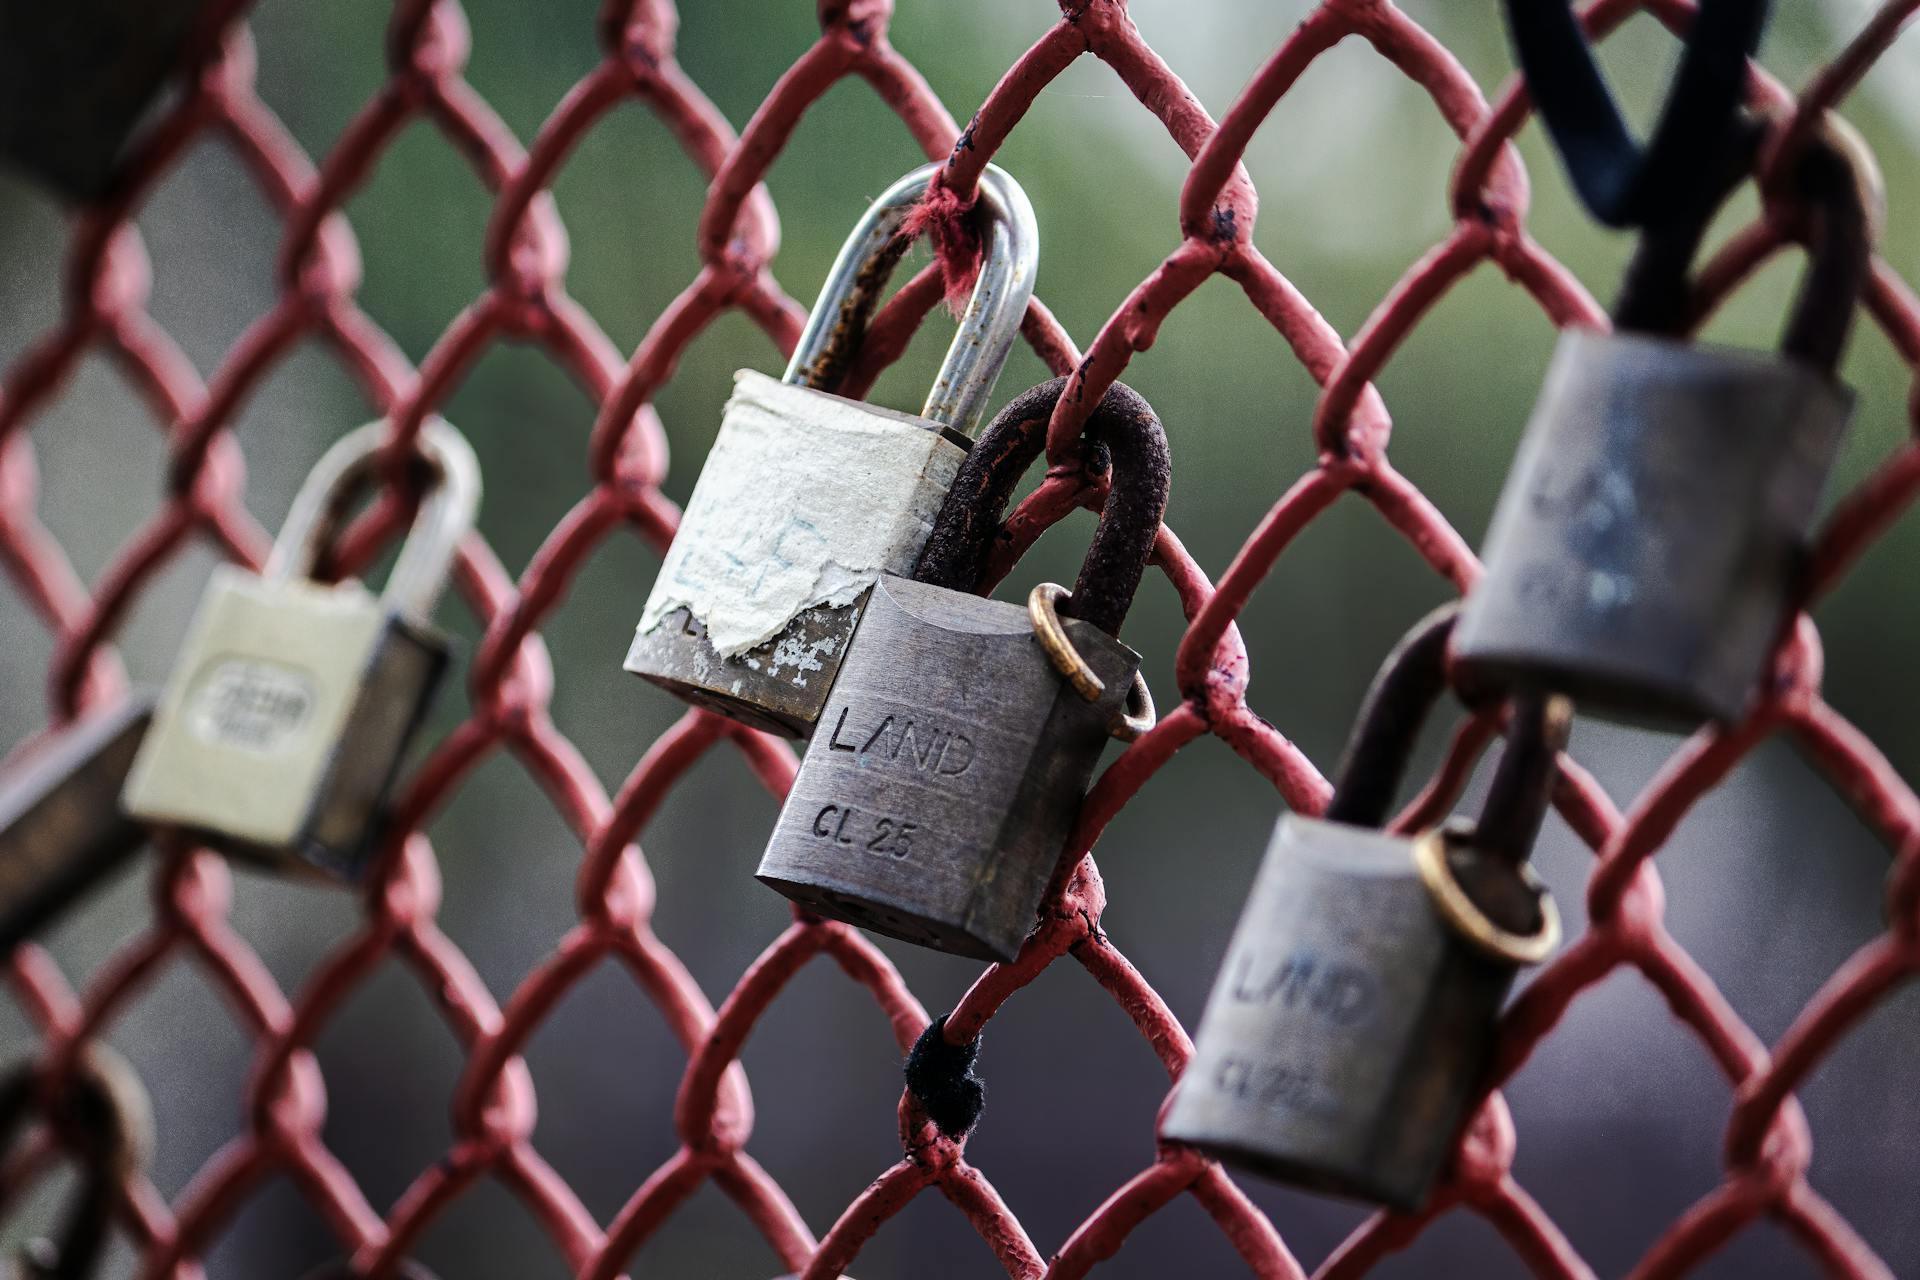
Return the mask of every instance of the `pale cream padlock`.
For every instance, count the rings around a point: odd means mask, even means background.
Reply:
[[[378,596],[355,579],[326,585],[311,579],[313,565],[356,492],[373,478],[386,428],[377,421],[350,434],[326,452],[301,489],[261,574],[221,565],[210,581],[122,796],[129,814],[159,827],[182,829],[223,852],[287,867],[310,867],[344,879],[356,874],[404,751],[447,664],[447,643],[431,627],[431,613],[448,579],[460,539],[473,527],[481,485],[479,467],[468,441],[447,422],[433,417],[419,435],[430,486],[383,591]]]

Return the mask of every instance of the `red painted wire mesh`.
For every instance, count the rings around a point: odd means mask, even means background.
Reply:
[[[547,714],[553,673],[538,631],[596,546],[629,530],[663,550],[678,513],[660,493],[664,436],[650,403],[685,349],[719,314],[736,308],[788,349],[804,313],[770,270],[778,235],[763,179],[809,105],[843,77],[865,80],[932,159],[950,159],[931,206],[936,238],[965,207],[979,171],[1062,69],[1085,54],[1105,62],[1193,160],[1179,202],[1180,243],[1121,300],[1083,355],[1038,302],[1024,334],[1047,365],[1076,379],[1051,428],[1049,477],[1014,517],[1017,550],[1093,495],[1079,477],[1073,448],[1082,413],[1151,341],[1166,315],[1216,272],[1235,282],[1322,388],[1314,425],[1321,457],[1272,507],[1215,585],[1166,531],[1156,553],[1190,620],[1175,663],[1180,700],[1100,777],[1066,854],[1080,860],[1015,962],[987,969],[948,1018],[948,1037],[966,1039],[1044,968],[1066,958],[1085,967],[1176,1077],[1192,1051],[1186,1031],[1099,927],[1105,892],[1087,849],[1176,750],[1215,733],[1299,811],[1322,807],[1328,786],[1309,761],[1244,702],[1248,667],[1234,618],[1299,532],[1344,494],[1373,506],[1438,575],[1465,589],[1478,567],[1463,539],[1388,460],[1389,413],[1369,381],[1452,284],[1489,260],[1557,325],[1605,325],[1595,301],[1526,231],[1528,181],[1508,140],[1528,114],[1516,84],[1489,101],[1444,47],[1385,0],[1322,0],[1215,123],[1134,28],[1122,0],[1060,0],[1061,18],[1003,76],[963,134],[913,66],[887,42],[891,0],[818,0],[820,35],[787,69],[739,136],[675,63],[671,0],[608,0],[599,22],[603,59],[562,98],[526,149],[462,77],[469,35],[454,0],[398,0],[389,27],[390,76],[316,166],[254,94],[252,48],[240,25],[141,146],[125,194],[74,223],[63,317],[0,382],[0,560],[57,642],[49,680],[58,721],[121,695],[125,680],[110,642],[134,598],[196,540],[258,565],[269,540],[243,504],[234,415],[295,345],[317,339],[358,382],[403,448],[485,351],[504,341],[536,346],[585,386],[598,405],[586,491],[516,578],[477,534],[462,545],[456,587],[486,629],[467,674],[474,711],[399,788],[406,837],[383,851],[364,894],[365,922],[289,997],[227,920],[228,869],[204,850],[162,848],[153,925],[126,942],[77,994],[39,948],[16,951],[7,972],[57,1077],[167,960],[190,955],[211,975],[255,1044],[244,1125],[170,1205],[140,1176],[127,1180],[118,1215],[149,1276],[191,1276],[255,1187],[284,1175],[319,1209],[358,1273],[385,1274],[475,1181],[491,1177],[521,1199],[579,1277],[614,1277],[697,1186],[711,1179],[789,1267],[817,1280],[854,1263],[865,1240],[915,1196],[935,1190],[964,1212],[1011,1277],[1081,1276],[1176,1195],[1193,1194],[1255,1275],[1305,1274],[1272,1225],[1216,1165],[1164,1148],[1063,1241],[1034,1242],[988,1180],[902,1096],[902,1154],[817,1237],[754,1157],[741,1043],[797,970],[823,952],[879,1003],[904,1051],[929,1019],[888,960],[853,928],[796,917],[714,1008],[649,925],[656,902],[637,837],[680,776],[711,747],[739,749],[772,793],[784,793],[796,763],[788,747],[695,710],[658,738],[611,798]],[[1761,1215],[1776,1219],[1828,1274],[1880,1278],[1892,1272],[1805,1178],[1812,1142],[1793,1088],[1920,960],[1920,800],[1869,741],[1822,700],[1819,637],[1805,618],[1781,650],[1771,691],[1747,723],[1686,742],[1623,814],[1573,765],[1557,797],[1562,814],[1597,853],[1587,893],[1591,924],[1520,997],[1504,1021],[1496,1076],[1509,1079],[1580,996],[1623,965],[1639,971],[1703,1043],[1735,1092],[1721,1183],[1657,1238],[1634,1274],[1680,1275]],[[1765,1046],[1665,930],[1654,853],[1702,794],[1776,731],[1796,740],[1895,853],[1885,930],[1834,973],[1776,1045]],[[1462,143],[1449,192],[1452,231],[1405,272],[1349,347],[1250,241],[1258,197],[1239,159],[1253,134],[1316,56],[1355,36],[1423,88]],[[681,1145],[604,1225],[594,1219],[532,1141],[534,1084],[519,1051],[574,984],[608,957],[630,969],[688,1051],[674,1118]],[[566,290],[567,242],[548,187],[582,137],[626,99],[645,103],[713,181],[696,233],[702,266],[626,359]],[[533,774],[587,851],[576,880],[579,922],[501,1003],[436,924],[438,866],[419,828],[490,754],[504,750]],[[324,1085],[309,1045],[356,987],[391,956],[433,992],[467,1054],[452,1106],[456,1141],[383,1213],[321,1142]],[[357,304],[358,251],[342,209],[406,124],[428,119],[493,191],[485,288],[414,367]],[[184,154],[215,137],[237,151],[284,221],[277,299],[203,379],[147,311],[148,260],[130,215]],[[170,499],[88,590],[36,515],[37,485],[27,426],[90,352],[105,352],[168,427]],[[1594,1272],[1510,1173],[1515,1126],[1497,1091],[1469,1127],[1441,1190],[1421,1214],[1371,1218],[1318,1271],[1354,1277],[1456,1209],[1482,1215],[1536,1275],[1585,1278]],[[1920,3],[1890,0],[1796,101],[1758,72],[1751,93],[1780,123],[1758,166],[1763,193],[1808,118],[1846,96]],[[1819,537],[1814,590],[1828,591],[1920,490],[1920,445],[1905,442],[1844,498]],[[937,262],[882,309],[855,375],[855,394],[898,354],[944,291]],[[1761,220],[1731,239],[1702,277],[1721,299],[1785,244],[1792,213],[1767,200]],[[1902,360],[1920,368],[1920,298],[1882,262],[1864,304]],[[340,565],[364,565],[401,532],[408,500],[394,488],[341,537]],[[1490,727],[1470,722],[1420,809],[1446,802]],[[45,1142],[0,1169],[0,1199],[17,1194],[51,1159]],[[1598,0],[1586,20],[1601,35],[1643,6],[1637,0]],[[1683,0],[1643,5],[1678,30],[1692,14]]]

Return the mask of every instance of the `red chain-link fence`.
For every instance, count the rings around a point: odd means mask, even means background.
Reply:
[[[481,356],[503,341],[538,346],[600,406],[588,453],[592,483],[516,577],[477,533],[462,545],[456,587],[486,631],[466,671],[473,711],[398,788],[399,829],[364,888],[365,919],[289,998],[228,919],[228,869],[209,852],[169,846],[156,863],[155,917],[76,992],[41,949],[25,945],[8,960],[13,991],[42,1036],[37,1060],[57,1080],[168,960],[190,955],[210,975],[255,1045],[243,1126],[171,1204],[139,1175],[126,1181],[116,1215],[147,1276],[188,1276],[263,1181],[284,1176],[318,1209],[358,1274],[388,1275],[455,1200],[490,1178],[520,1198],[579,1277],[612,1278],[704,1182],[720,1188],[790,1269],[819,1280],[855,1263],[864,1242],[917,1195],[934,1190],[959,1207],[1011,1277],[1082,1276],[1174,1197],[1193,1194],[1255,1275],[1303,1276],[1285,1240],[1221,1168],[1164,1148],[1062,1241],[1034,1241],[982,1171],[902,1095],[900,1155],[818,1237],[755,1158],[741,1045],[799,968],[823,953],[873,996],[904,1052],[929,1016],[882,953],[851,927],[798,917],[713,1007],[650,926],[656,899],[637,837],[677,781],[711,747],[737,749],[776,796],[796,766],[787,746],[694,710],[652,744],[611,798],[548,713],[553,672],[539,633],[596,547],[629,529],[664,550],[678,512],[662,495],[664,437],[651,403],[688,345],[722,313],[738,309],[784,349],[797,338],[804,310],[773,276],[774,210],[761,182],[809,106],[843,78],[863,79],[945,170],[930,201],[936,237],[967,207],[975,178],[1053,79],[1083,54],[1104,61],[1193,161],[1178,205],[1182,240],[1117,305],[1084,354],[1037,301],[1023,332],[1046,365],[1075,378],[1049,433],[1050,474],[1011,520],[1013,555],[1093,494],[1077,472],[1075,440],[1084,411],[1152,340],[1168,314],[1215,273],[1234,281],[1322,388],[1314,424],[1320,459],[1274,503],[1216,585],[1165,531],[1156,554],[1190,621],[1173,669],[1180,697],[1098,780],[1067,851],[1078,858],[1173,754],[1207,733],[1219,736],[1295,810],[1318,811],[1329,788],[1312,763],[1244,701],[1248,662],[1234,621],[1281,553],[1342,494],[1369,504],[1447,581],[1464,590],[1478,570],[1467,544],[1388,460],[1389,414],[1369,381],[1452,285],[1487,260],[1560,326],[1607,323],[1585,288],[1527,235],[1528,181],[1508,140],[1528,116],[1517,84],[1488,101],[1447,49],[1385,0],[1322,0],[1215,122],[1135,29],[1121,0],[1062,0],[1060,19],[1007,71],[964,131],[888,38],[890,0],[820,0],[818,41],[795,59],[738,136],[676,63],[670,0],[608,0],[599,22],[603,59],[569,90],[525,149],[463,77],[469,33],[453,0],[399,0],[389,26],[390,76],[316,166],[255,94],[250,38],[240,25],[142,143],[123,194],[74,221],[62,319],[7,372],[0,394],[0,552],[15,588],[56,639],[50,681],[57,722],[122,696],[125,680],[110,642],[135,599],[194,542],[257,566],[269,539],[243,504],[235,415],[294,345],[317,340],[389,420],[399,452]],[[1822,700],[1819,637],[1804,618],[1780,654],[1771,688],[1746,724],[1688,740],[1623,814],[1573,765],[1557,797],[1561,814],[1597,852],[1588,889],[1590,924],[1525,991],[1503,1021],[1496,1080],[1511,1078],[1579,996],[1622,968],[1637,970],[1703,1044],[1735,1093],[1720,1184],[1657,1237],[1635,1275],[1680,1275],[1763,1214],[1777,1220],[1828,1275],[1882,1277],[1893,1273],[1805,1177],[1812,1141],[1793,1089],[1920,961],[1920,800],[1867,738]],[[1834,973],[1776,1045],[1765,1046],[1664,928],[1655,852],[1700,796],[1773,733],[1793,738],[1894,853],[1885,929]],[[1462,143],[1448,194],[1452,230],[1403,275],[1349,346],[1252,242],[1257,196],[1240,159],[1252,136],[1318,55],[1355,36],[1422,87]],[[567,992],[605,958],[632,971],[688,1053],[673,1120],[681,1146],[599,1223],[533,1141],[534,1084],[520,1051]],[[712,182],[696,233],[701,267],[627,358],[566,291],[567,241],[548,187],[584,135],[630,98],[656,113]],[[495,752],[510,752],[536,779],[587,851],[577,873],[578,922],[501,1002],[436,923],[440,874],[420,826]],[[332,1014],[389,958],[429,989],[465,1048],[450,1148],[389,1207],[377,1207],[320,1138],[325,1092],[311,1045]],[[493,191],[485,287],[415,368],[359,306],[355,235],[341,210],[405,125],[428,119]],[[205,381],[148,310],[149,262],[131,215],[190,149],[216,136],[235,149],[284,221],[277,303],[237,340]],[[105,353],[168,428],[167,500],[88,589],[41,521],[28,425],[90,353]],[[1457,1209],[1481,1215],[1534,1274],[1584,1278],[1594,1272],[1511,1173],[1514,1122],[1498,1091],[1483,1105],[1438,1193],[1420,1214],[1374,1216],[1318,1268],[1325,1277],[1357,1276]],[[947,1018],[946,1036],[964,1042],[1045,968],[1065,958],[1084,966],[1176,1078],[1192,1048],[1171,1010],[1102,932],[1103,882],[1085,857],[1014,963],[987,968]],[[1848,94],[1920,3],[1889,0],[1796,101],[1762,73],[1751,95],[1779,121],[1757,167],[1763,194],[1810,119]],[[1828,591],[1920,490],[1920,445],[1904,443],[1840,502],[1818,538],[1813,590]],[[878,315],[848,391],[857,396],[899,353],[944,292],[938,263],[919,273]],[[1793,219],[1769,200],[1761,219],[1729,240],[1702,275],[1710,301],[1725,297],[1784,245]],[[1864,305],[1906,365],[1920,367],[1920,297],[1879,263]],[[341,536],[339,566],[365,566],[402,531],[408,501],[395,487]],[[1437,813],[1456,793],[1492,726],[1476,720],[1461,730],[1415,815]],[[58,1156],[45,1138],[0,1168],[0,1199],[18,1197]],[[1597,36],[1644,7],[1635,0],[1599,0],[1585,15]],[[1660,0],[1643,6],[1682,31],[1692,6]],[[1153,1115],[1115,1117],[1150,1136]]]

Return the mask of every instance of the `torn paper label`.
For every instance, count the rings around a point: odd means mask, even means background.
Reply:
[[[638,631],[647,635],[681,607],[705,628],[708,642],[722,657],[733,658],[774,638],[801,612],[814,606],[851,604],[883,572],[910,574],[965,452],[924,420],[782,382],[755,371],[740,371],[718,434],[644,610]]]

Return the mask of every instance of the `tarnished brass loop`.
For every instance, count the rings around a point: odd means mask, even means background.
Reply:
[[[1506,929],[1491,919],[1460,886],[1448,857],[1449,835],[1444,829],[1433,829],[1418,837],[1412,848],[1413,863],[1439,914],[1464,940],[1492,958],[1515,966],[1538,964],[1552,954],[1561,940],[1561,922],[1552,897],[1540,892],[1541,923],[1532,934],[1519,934]],[[1533,889],[1541,887],[1531,868],[1523,864],[1516,869]]]
[[[1072,595],[1060,584],[1041,582],[1034,587],[1028,598],[1028,610],[1038,642],[1058,672],[1089,702],[1099,701],[1105,691],[1104,683],[1085,661],[1067,636],[1058,616],[1058,605]],[[1121,742],[1131,742],[1152,729],[1157,722],[1157,713],[1144,675],[1136,671],[1125,710],[1109,728],[1111,735]]]
[[[1038,640],[1053,665],[1087,702],[1097,701],[1104,693],[1105,683],[1086,663],[1066,635],[1058,616],[1058,604],[1070,598],[1070,593],[1057,583],[1042,582],[1033,587],[1028,600],[1028,610]]]
[[[1130,743],[1153,729],[1157,722],[1157,714],[1148,685],[1143,674],[1136,671],[1125,710],[1109,728],[1110,734],[1118,741]]]

